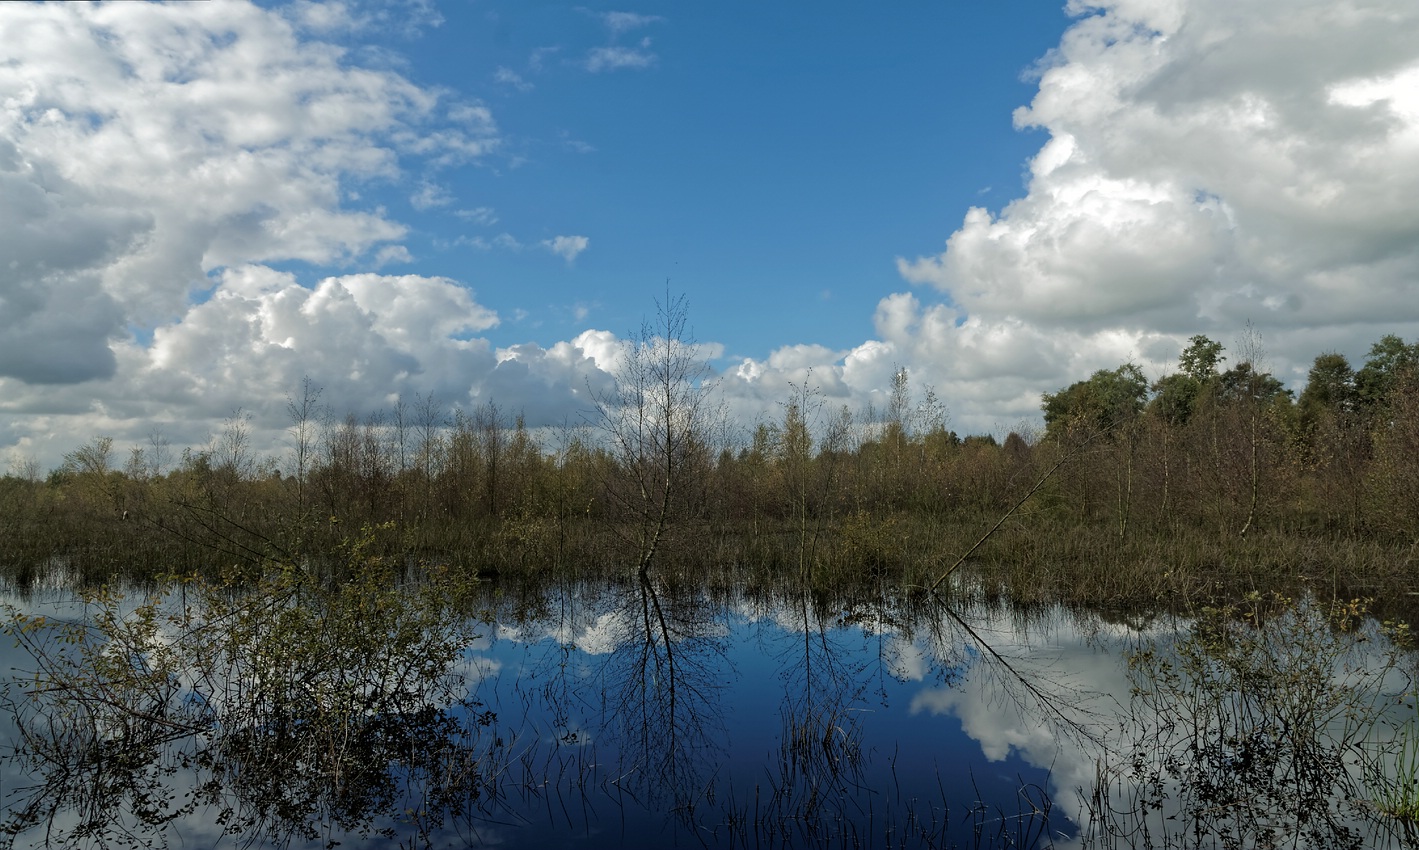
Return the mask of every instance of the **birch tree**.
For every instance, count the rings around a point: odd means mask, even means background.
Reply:
[[[644,321],[627,345],[626,355],[615,373],[615,389],[595,395],[597,416],[617,471],[605,488],[613,511],[624,519],[617,528],[636,547],[638,571],[643,574],[650,568],[672,526],[692,516],[702,501],[697,494],[705,482],[715,427],[723,415],[712,402],[713,374],[689,328],[687,299],[682,294],[672,298],[668,292],[664,301],[657,301],[656,319]]]

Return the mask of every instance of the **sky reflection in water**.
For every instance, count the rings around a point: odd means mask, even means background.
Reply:
[[[1205,753],[1172,732],[1178,719],[1138,714],[1125,655],[1153,640],[1165,655],[1202,632],[1191,623],[1112,623],[1097,615],[1001,607],[949,608],[888,593],[851,602],[792,592],[768,597],[676,591],[648,579],[608,588],[573,585],[522,589],[489,586],[481,635],[457,658],[470,698],[427,715],[393,718],[372,752],[389,758],[389,742],[428,730],[458,728],[464,750],[428,747],[421,774],[394,761],[369,775],[393,777],[393,803],[352,833],[319,821],[309,841],[281,823],[234,837],[258,844],[385,846],[391,837],[408,846],[582,847],[1017,846],[1130,846],[1144,821],[1127,807],[1148,808],[1156,824],[1191,823],[1175,809],[1179,801],[1215,806],[1211,788],[1219,771],[1234,785],[1258,780],[1240,772],[1238,759],[1205,761],[1232,746],[1223,734]],[[1399,694],[1408,683],[1397,671],[1371,678],[1388,643],[1372,629],[1361,641],[1322,626],[1310,639],[1339,641],[1335,667],[1300,671],[1318,686]],[[1331,835],[1395,844],[1394,830],[1375,832],[1361,808],[1303,798],[1299,813],[1319,812]],[[172,846],[218,846],[217,802],[150,832]],[[1365,752],[1351,732],[1330,751],[1331,731],[1351,720],[1338,715],[1318,721],[1310,763],[1361,765]],[[1171,774],[1152,790],[1164,807],[1131,790],[1128,766],[1172,759]],[[1122,812],[1104,830],[1088,808],[1103,764]],[[453,795],[429,765],[464,763],[473,754],[481,779]],[[310,788],[313,775],[302,765],[275,763],[262,789]],[[1226,816],[1254,826],[1207,823],[1216,840],[1254,828],[1256,812],[1233,800]],[[12,758],[4,764],[5,806],[33,782]],[[175,798],[203,778],[200,758],[167,776]],[[19,609],[56,613],[52,599],[12,598]],[[1297,749],[1272,746],[1276,775],[1284,774]],[[45,824],[18,835],[16,846],[44,846]],[[1403,710],[1370,700],[1396,719],[1383,736],[1402,728]],[[53,826],[69,830],[77,818],[61,806]],[[1295,786],[1283,775],[1270,792],[1285,800]],[[1226,682],[1209,656],[1200,675]],[[1186,678],[1179,691],[1159,692],[1164,700],[1195,690]],[[237,760],[223,769],[249,776],[253,768]],[[27,659],[9,654],[10,669],[28,669]],[[1186,710],[1210,713],[1215,705],[1199,702]],[[1129,741],[1128,733],[1142,729],[1152,738]],[[228,805],[250,805],[231,789]],[[0,731],[13,738],[13,715]]]
[[[561,843],[593,845],[612,830],[617,840],[657,847],[674,840],[724,845],[835,843],[845,837],[880,846],[905,841],[909,846],[974,845],[978,828],[989,846],[1001,834],[1020,841],[1048,833],[1059,839],[1076,831],[1058,807],[1046,818],[1047,799],[1062,790],[1075,797],[1059,759],[1087,743],[1080,730],[1100,704],[1099,683],[1115,689],[1124,681],[1119,659],[1054,610],[1025,619],[1000,609],[957,619],[944,613],[908,626],[862,608],[818,607],[805,597],[769,601],[680,599],[649,586],[629,586],[604,595],[573,587],[551,593],[541,611],[519,621],[504,617],[470,652],[470,665],[482,679],[474,692],[499,715],[501,728],[546,761],[576,765],[576,795],[552,787],[525,792],[508,806],[520,825],[481,828],[483,838],[535,845],[555,834]],[[1106,681],[1084,683],[1080,671],[1105,674]],[[557,773],[532,761],[525,774]]]

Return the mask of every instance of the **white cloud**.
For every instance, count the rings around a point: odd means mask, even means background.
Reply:
[[[567,149],[580,154],[587,154],[596,152],[597,149],[591,144],[579,139],[573,138],[565,130],[559,133],[563,146]]]
[[[115,343],[119,380],[68,387],[32,387],[0,378],[0,415],[0,444],[23,446],[52,466],[61,454],[98,433],[114,435],[120,446],[144,443],[151,428],[162,428],[175,446],[202,445],[211,429],[240,405],[254,414],[254,450],[281,454],[285,396],[307,375],[324,390],[322,398],[338,415],[350,410],[360,416],[398,396],[433,395],[444,405],[469,405],[480,387],[495,379],[499,364],[490,346],[476,335],[498,324],[498,315],[477,303],[468,289],[446,278],[360,274],[326,278],[311,288],[299,285],[293,275],[257,264],[223,270],[209,297],[178,321],[158,327],[148,347],[130,340]],[[560,397],[546,391],[545,413],[573,416],[580,403],[565,386]],[[568,410],[552,411],[557,398],[570,399]],[[586,375],[573,383],[584,389]]]
[[[393,32],[404,38],[414,38],[427,28],[441,26],[443,18],[431,0],[330,0],[297,0],[286,9],[286,15],[304,29],[317,35],[336,35],[348,33],[361,33],[373,30]]]
[[[446,187],[424,181],[410,198],[411,205],[416,209],[423,211],[437,207],[449,206],[455,200]]]
[[[574,343],[560,342],[547,350],[531,342],[497,350],[498,367],[479,385],[478,395],[505,403],[512,398],[517,400],[518,410],[530,424],[555,426],[584,420],[595,406],[595,396],[608,396],[615,381],[601,369],[589,351]]]
[[[337,46],[303,39],[286,18],[247,3],[171,5],[148,4],[13,6],[0,17],[0,37],[9,59],[0,69],[0,186],[8,212],[23,210],[30,227],[43,226],[50,236],[6,254],[36,260],[0,284],[0,297],[27,305],[26,324],[45,331],[54,346],[72,346],[68,361],[46,373],[0,367],[0,373],[31,380],[67,380],[113,374],[113,355],[103,341],[123,336],[126,325],[144,326],[182,314],[190,294],[207,286],[206,273],[225,266],[294,259],[319,264],[349,261],[384,247],[386,261],[400,255],[387,249],[406,234],[382,209],[345,208],[347,181],[397,178],[404,154],[475,156],[497,145],[479,108],[455,107],[461,126],[437,127],[441,97],[390,71],[359,67]]]
[[[530,53],[528,59],[528,68],[535,72],[543,70],[547,63],[547,59],[560,51],[562,47],[556,46],[546,46],[537,48]]]
[[[501,66],[496,69],[494,77],[495,81],[501,84],[522,92],[530,91],[534,88],[533,84],[529,82],[513,70],[506,67]]]
[[[477,101],[453,104],[448,110],[448,116],[450,120],[464,125],[480,136],[492,136],[496,134],[497,128],[490,109],[483,104]]]
[[[145,389],[186,387],[207,415],[271,396],[274,389],[295,387],[306,373],[326,387],[328,400],[339,409],[361,410],[388,392],[436,392],[446,399],[465,398],[470,385],[496,365],[486,343],[465,337],[497,325],[497,315],[476,303],[467,289],[445,278],[364,274],[326,278],[310,290],[298,284],[292,275],[261,266],[243,266],[224,271],[210,299],[192,309],[181,322],[157,328],[150,349],[130,352],[137,368],[137,383]]]
[[[628,343],[610,332],[598,330],[589,330],[581,333],[570,342],[571,347],[582,352],[591,359],[598,369],[613,374],[617,373],[625,363],[629,355]]]
[[[972,208],[939,255],[897,261],[904,278],[946,294],[950,306],[920,307],[893,296],[878,311],[878,330],[913,357],[957,358],[951,377],[983,379],[1007,366],[1004,384],[981,401],[1002,406],[1015,391],[1007,376],[1032,374],[1047,389],[1134,356],[1160,368],[1192,333],[1209,333],[1228,344],[1248,319],[1261,330],[1280,373],[1303,376],[1321,333],[1361,351],[1382,333],[1419,328],[1419,203],[1419,6],[1374,0],[1233,3],[1222,0],[1103,0],[1070,4],[1079,19],[1041,68],[1038,95],[1015,115],[1018,127],[1045,129],[1051,137],[1031,163],[1028,193],[997,213]]]
[[[605,46],[591,49],[586,56],[585,68],[594,73],[626,69],[642,69],[652,66],[657,60],[656,55],[645,49],[616,46]]]
[[[0,139],[0,254],[6,266],[0,287],[0,375],[37,383],[66,383],[110,376],[117,365],[108,344],[121,326],[123,308],[104,285],[102,270],[117,262],[152,230],[152,218],[136,210],[127,210],[26,161],[14,144]]]
[[[611,11],[602,14],[602,21],[611,32],[614,37],[630,30],[641,28],[665,20],[659,16],[616,11]]]
[[[420,87],[387,67],[312,36],[376,26],[387,8],[354,3],[266,10],[246,3],[10,5],[0,17],[7,62],[0,64],[0,253],[7,265],[0,293],[0,447],[16,447],[52,466],[63,452],[99,433],[140,444],[152,426],[164,428],[176,446],[204,443],[207,430],[239,404],[258,414],[257,428],[276,446],[282,398],[307,372],[327,386],[331,404],[358,410],[398,392],[432,392],[455,404],[497,367],[490,346],[474,337],[497,321],[455,281],[417,276],[343,275],[305,286],[269,265],[285,261],[370,268],[410,262],[405,226],[359,198],[366,183],[402,183],[406,161],[426,170],[487,155],[499,146],[496,123],[486,105]],[[436,208],[452,201],[445,189],[429,184],[412,190],[413,203]],[[416,2],[403,10],[422,26],[435,22]],[[474,210],[474,221],[495,222],[492,210]]]
[[[560,235],[548,240],[544,240],[539,243],[543,248],[562,257],[570,265],[574,262],[577,256],[589,247],[589,237],[577,235]]]
[[[486,251],[496,249],[515,251],[521,251],[525,246],[518,240],[510,234],[504,232],[490,239],[480,236],[476,236],[460,240],[480,250]]]
[[[498,223],[499,219],[495,210],[489,207],[484,206],[476,208],[455,210],[454,215],[464,220],[483,226],[490,226]]]
[[[414,258],[404,245],[388,245],[380,248],[373,258],[372,265],[378,269],[393,264],[405,264],[413,262]]]
[[[307,375],[323,390],[322,399],[335,413],[362,416],[398,397],[432,396],[448,408],[467,407],[487,398],[523,415],[532,428],[581,421],[592,408],[595,394],[608,395],[612,380],[608,372],[624,358],[625,344],[608,332],[586,331],[575,340],[544,348],[528,343],[494,351],[482,334],[499,324],[499,315],[478,303],[468,289],[450,278],[366,273],[328,277],[307,288],[290,273],[257,264],[225,269],[215,277],[210,295],[178,320],[158,327],[149,346],[129,340],[114,342],[118,379],[72,386],[32,386],[0,377],[0,445],[52,467],[63,453],[100,433],[114,436],[120,448],[144,444],[152,428],[159,427],[176,447],[205,444],[209,433],[239,405],[253,414],[253,449],[276,456],[284,454],[285,398]]]
[[[289,8],[289,17],[303,28],[311,32],[324,35],[356,30],[360,28],[359,22],[352,17],[346,4],[337,0],[327,0],[327,2],[314,2],[314,0],[296,0]]]
[[[11,4],[0,21],[0,212],[0,375],[0,447],[68,448],[98,432],[147,431],[153,416],[220,415],[284,395],[312,362],[355,405],[405,389],[464,399],[526,381],[554,401],[539,416],[568,411],[590,375],[600,381],[625,350],[615,335],[591,330],[568,342],[494,350],[476,337],[493,315],[447,278],[346,274],[410,260],[404,225],[361,197],[370,183],[393,184],[416,206],[453,209],[448,190],[408,178],[500,152],[502,135],[487,104],[428,89],[317,36],[370,27],[379,6],[297,4],[278,14],[244,2],[218,4]],[[1029,166],[1027,193],[1002,209],[971,208],[938,254],[898,260],[902,276],[920,290],[885,294],[872,317],[874,338],[846,348],[791,344],[727,369],[722,388],[741,421],[776,412],[790,382],[813,381],[833,405],[878,400],[898,365],[948,402],[956,430],[994,432],[1038,415],[1039,394],[1132,358],[1155,375],[1194,332],[1231,344],[1245,320],[1256,322],[1279,374],[1302,377],[1311,357],[1329,348],[1361,352],[1383,333],[1419,334],[1419,8],[1406,0],[1106,0],[1072,3],[1080,17],[1038,69],[1039,92],[1015,121],[1049,137]],[[526,243],[507,232],[459,240],[482,250],[546,250],[572,263],[590,241],[572,234]],[[583,66],[596,72],[650,67],[656,60],[647,39],[590,51]],[[328,279],[304,285],[271,269],[291,259],[327,268]],[[613,38],[655,22],[654,16],[602,17]],[[393,327],[394,316],[441,329],[421,341]],[[486,229],[499,223],[490,207],[453,212]],[[555,47],[533,52],[526,70],[536,72]],[[155,329],[150,347],[128,329]]]

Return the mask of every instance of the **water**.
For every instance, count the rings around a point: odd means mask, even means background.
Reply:
[[[520,825],[496,828],[496,840],[542,846],[554,837],[564,846],[597,846],[609,832],[624,846],[665,846],[677,841],[730,846],[860,843],[865,846],[947,846],[1003,837],[1028,845],[1045,835],[1069,836],[1073,827],[1049,804],[1057,742],[1077,735],[1095,697],[1071,681],[1060,660],[1068,651],[1100,652],[1055,629],[1027,636],[1001,612],[979,612],[971,619],[944,618],[910,629],[869,612],[813,605],[810,599],[669,600],[649,587],[633,586],[602,595],[577,588],[555,593],[546,610],[515,624],[497,624],[475,647],[471,660],[480,677],[477,692],[530,754],[515,766],[516,788],[528,789],[542,775],[566,776],[566,782],[523,792],[509,813]],[[997,646],[980,647],[970,628],[993,635]],[[539,797],[551,817],[527,814]]]
[[[0,778],[11,818],[38,800],[37,816],[16,825],[15,846],[165,843],[169,846],[261,846],[604,847],[1024,847],[1135,846],[1144,834],[1154,846],[1257,846],[1258,811],[1215,793],[1221,776],[1262,788],[1260,768],[1239,758],[1236,740],[1260,740],[1266,725],[1217,729],[1217,753],[1194,746],[1178,732],[1227,701],[1187,701],[1215,684],[1248,692],[1262,678],[1226,679],[1240,651],[1206,645],[1198,684],[1127,658],[1187,658],[1189,636],[1208,635],[1191,622],[1120,620],[1055,608],[949,607],[879,586],[851,594],[711,592],[644,580],[611,585],[483,586],[455,631],[416,600],[379,594],[342,596],[323,618],[260,619],[278,639],[245,637],[258,650],[188,651],[180,668],[163,665],[165,648],[206,645],[157,630],[134,644],[149,675],[119,695],[113,685],[129,668],[81,683],[61,712],[22,695],[23,672],[12,675],[5,735],[18,743]],[[1307,640],[1341,639],[1323,674],[1336,693],[1366,694],[1374,716],[1332,711],[1316,723],[1314,757],[1339,760],[1359,788],[1366,764],[1354,723],[1395,734],[1403,715],[1385,701],[1407,684],[1390,664],[1383,636],[1321,629]],[[1279,808],[1289,795],[1335,824],[1313,847],[1354,830],[1367,844],[1402,843],[1403,835],[1341,799],[1302,799],[1278,755],[1265,770]],[[50,593],[12,600],[20,609],[70,619],[77,611]],[[7,668],[33,670],[32,656],[8,649]],[[448,664],[419,664],[453,645]],[[1321,674],[1288,671],[1292,688]],[[41,650],[73,653],[73,645],[50,642]]]

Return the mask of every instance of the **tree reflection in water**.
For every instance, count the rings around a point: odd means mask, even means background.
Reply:
[[[3,831],[13,841],[60,846],[152,846],[181,825],[272,844],[437,828],[448,815],[458,816],[483,794],[498,761],[498,749],[483,731],[494,719],[471,700],[454,663],[473,636],[470,623],[447,603],[451,582],[433,574],[410,586],[384,562],[356,557],[358,568],[334,581],[318,581],[289,566],[271,565],[253,580],[215,585],[193,579],[135,605],[104,589],[88,596],[78,618],[48,619],[11,612],[7,628],[34,661],[26,681],[11,681],[4,696],[19,738],[12,758],[34,784],[11,792]]]
[[[630,586],[619,590],[620,614],[615,645],[593,681],[600,696],[603,735],[614,744],[619,758],[611,785],[649,805],[663,806],[690,822],[713,777],[705,772],[722,759],[726,745],[720,703],[721,692],[731,677],[725,654],[728,630],[724,617],[702,594],[662,586],[644,570]]]
[[[1360,601],[1329,605],[1253,594],[1241,605],[1205,610],[1186,632],[1146,642],[1129,657],[1133,699],[1117,756],[1101,765],[1089,801],[1088,846],[1360,848],[1413,845],[1412,822],[1385,812],[1384,793],[1400,783],[1411,800],[1419,790],[1394,757],[1414,728],[1392,729],[1394,710],[1412,691],[1412,682],[1401,671],[1402,643],[1391,640],[1394,630],[1364,618]]]
[[[826,612],[814,609],[810,593],[802,592],[787,601],[782,613],[794,616],[784,641],[786,646],[778,656],[785,691],[780,710],[782,726],[779,756],[780,780],[774,789],[774,795],[803,796],[802,802],[790,808],[801,810],[804,818],[815,817],[815,809],[839,789],[842,783],[856,784],[861,778],[861,713],[869,661],[845,643],[846,633],[831,630]]]
[[[35,662],[28,680],[11,682],[8,701],[20,738],[12,760],[34,783],[7,798],[6,829],[14,843],[62,846],[216,843],[221,833],[258,845],[397,839],[404,845],[661,846],[674,840],[716,846],[1071,847],[1400,846],[1404,832],[1378,811],[1376,787],[1396,780],[1395,743],[1414,730],[1382,735],[1400,654],[1373,625],[1301,604],[1216,612],[1135,645],[1131,665],[1090,680],[1042,647],[1078,645],[1112,630],[1095,617],[1068,618],[1066,640],[1033,634],[1032,619],[1001,608],[970,614],[880,583],[831,594],[790,585],[757,595],[670,583],[645,572],[614,586],[481,587],[434,574],[412,583],[373,560],[338,581],[317,583],[288,568],[275,568],[242,586],[189,583],[135,607],[100,593],[72,623],[12,615],[10,629]],[[998,720],[997,732],[1033,731],[1053,749],[1012,763],[1037,772],[1002,795],[993,743],[967,720]],[[495,637],[475,643],[469,606],[490,606]]]
[[[929,601],[881,597],[855,600],[793,588],[753,599],[735,593],[716,601],[702,589],[648,583],[643,579],[600,596],[580,588],[552,588],[554,601],[520,624],[519,635],[528,640],[539,631],[555,636],[546,655],[530,661],[514,687],[548,701],[555,729],[539,737],[543,743],[577,757],[544,755],[525,760],[524,795],[535,782],[566,829],[590,836],[606,826],[602,803],[613,801],[611,820],[625,818],[623,806],[662,812],[684,832],[710,844],[730,846],[871,846],[950,847],[965,841],[976,846],[1037,846],[1050,824],[1051,803],[1038,784],[1003,802],[980,796],[948,800],[940,778],[917,756],[935,752],[951,772],[963,758],[934,736],[924,740],[894,739],[880,725],[870,746],[863,721],[886,710],[890,693],[912,685],[895,674],[884,639],[917,646],[931,657],[930,680],[952,688],[969,675],[997,685],[1040,664],[968,647],[977,637]],[[732,655],[754,646],[773,664],[750,681],[738,681]],[[568,764],[576,765],[578,801],[563,808],[563,790],[550,788],[541,777],[566,775]],[[883,747],[885,731],[890,746],[909,749],[912,774],[897,776],[898,755]],[[1024,704],[1032,693],[1037,703],[1055,698],[1017,683],[1009,699]],[[668,840],[654,820],[632,828]],[[1058,706],[1035,722],[1052,726],[1066,709]],[[575,661],[574,648],[584,649],[595,662]],[[918,723],[929,730],[941,725],[924,716]],[[1082,692],[1065,688],[1057,696],[1079,697]],[[726,728],[725,713],[733,713],[732,732]],[[949,784],[971,786],[954,775]],[[749,752],[762,740],[766,750]]]

